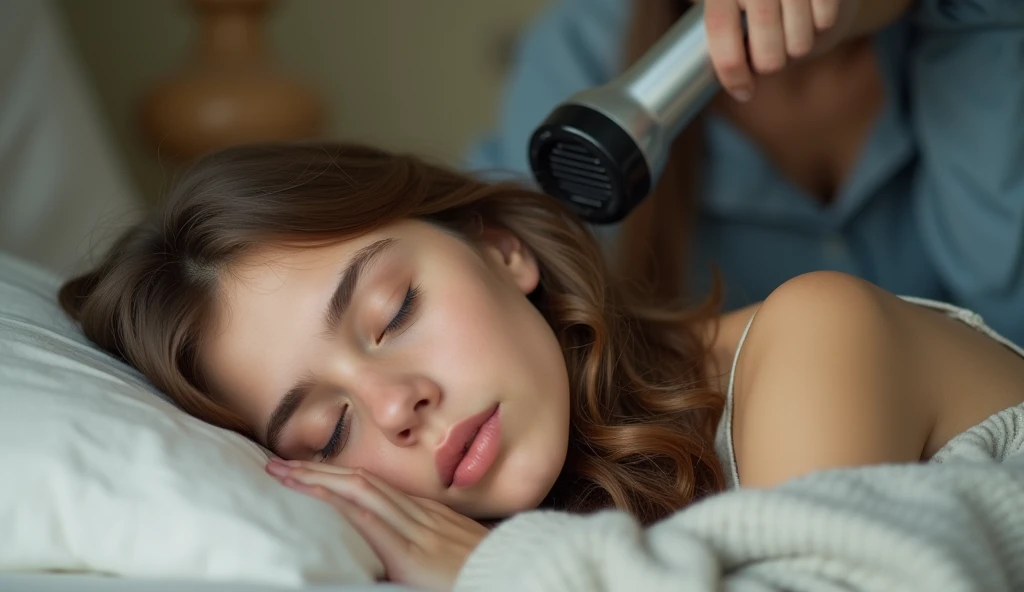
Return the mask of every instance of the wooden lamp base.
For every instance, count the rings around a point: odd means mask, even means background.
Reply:
[[[275,70],[266,58],[263,49],[263,28],[272,0],[188,0],[200,22],[200,36],[194,59],[176,75],[152,88],[142,100],[140,114],[142,129],[147,139],[159,152],[161,158],[187,163],[202,155],[228,146],[261,141],[281,141],[311,139],[320,135],[324,121],[322,104],[311,90]]]

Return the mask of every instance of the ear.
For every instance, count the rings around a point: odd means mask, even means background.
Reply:
[[[536,289],[539,283],[539,266],[533,252],[516,236],[508,230],[491,228],[484,228],[479,238],[486,256],[491,263],[496,265],[505,273],[509,275],[524,294],[530,294]]]

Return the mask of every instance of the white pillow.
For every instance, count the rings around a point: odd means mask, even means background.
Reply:
[[[290,586],[312,583],[367,583],[382,573],[382,566],[361,537],[328,505],[283,487],[264,472],[266,456],[259,446],[243,437],[192,418],[166,401],[133,369],[98,350],[60,310],[56,302],[57,278],[0,252],[0,534],[0,571],[68,570],[105,572],[124,576],[245,581]]]

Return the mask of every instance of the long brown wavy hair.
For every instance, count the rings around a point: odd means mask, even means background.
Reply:
[[[259,244],[318,246],[345,240],[403,219],[421,219],[473,241],[482,228],[508,229],[535,253],[541,270],[539,287],[530,297],[549,322],[561,345],[571,382],[570,452],[562,473],[545,506],[583,512],[615,505],[649,523],[705,494],[722,489],[721,469],[712,447],[722,407],[722,397],[707,386],[702,368],[708,339],[697,330],[718,313],[712,305],[675,310],[630,306],[609,280],[598,247],[582,223],[554,199],[511,183],[493,184],[414,158],[350,144],[262,144],[228,149],[202,159],[185,174],[160,209],[122,235],[94,270],[68,281],[59,292],[60,303],[98,346],[133,365],[189,414],[252,438],[251,428],[210,394],[198,358],[218,294],[217,276]]]

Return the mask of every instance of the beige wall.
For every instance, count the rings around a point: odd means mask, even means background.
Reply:
[[[300,78],[321,94],[328,108],[330,138],[366,141],[389,148],[416,151],[454,163],[472,140],[493,122],[503,71],[503,56],[518,31],[548,0],[279,0],[266,29],[274,55],[282,70]],[[60,5],[84,67],[94,83],[98,98],[140,191],[151,201],[168,180],[153,150],[142,142],[136,120],[137,101],[149,85],[172,72],[188,59],[195,28],[188,0],[60,0]]]

